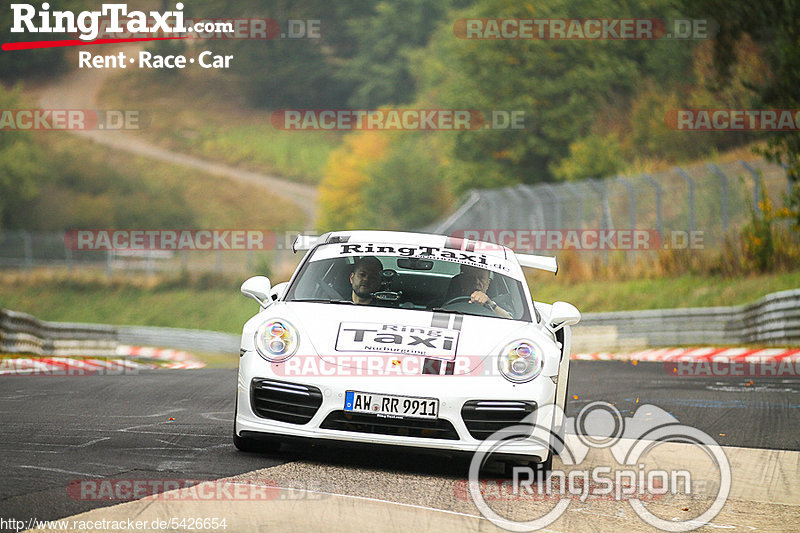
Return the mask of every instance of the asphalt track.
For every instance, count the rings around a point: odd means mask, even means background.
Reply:
[[[305,446],[270,454],[237,453],[231,443],[236,370],[158,370],[118,376],[0,376],[0,472],[0,518],[53,520],[96,509],[90,516],[146,514],[115,501],[85,501],[66,490],[72,481],[90,479],[176,479],[211,480],[236,476],[240,479],[267,479],[286,489],[273,516],[272,527],[289,522],[274,522],[278,516],[308,520],[309,514],[356,515],[384,512],[386,501],[397,506],[383,522],[350,522],[349,530],[465,529],[464,517],[479,514],[468,500],[454,496],[454,487],[463,486],[468,464],[462,460],[444,460],[438,456],[387,451],[366,452],[320,446]],[[626,417],[644,405],[656,405],[685,424],[706,432],[727,448],[734,470],[734,493],[770,505],[770,517],[759,527],[749,526],[759,513],[729,505],[721,527],[736,530],[794,530],[800,520],[797,480],[800,458],[800,378],[696,378],[673,376],[660,363],[573,361],[571,369],[568,416],[594,401],[609,401]],[[605,527],[622,527],[620,511],[606,502],[585,502],[583,507],[573,507],[565,530],[583,529],[604,530],[597,517],[612,521]],[[242,520],[253,520],[252,513],[221,506],[215,516],[243,516]],[[482,530],[488,523],[470,517],[467,529]],[[756,486],[745,485],[740,479],[755,480]],[[445,510],[432,517],[430,509]],[[312,493],[326,498],[307,498]]]

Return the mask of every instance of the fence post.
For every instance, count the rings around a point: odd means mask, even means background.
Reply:
[[[585,181],[601,195],[601,224],[603,230],[612,229],[613,223],[610,214],[610,210],[605,183],[605,181],[589,178]],[[608,250],[603,250],[603,263],[607,266],[609,262],[608,257]]]
[[[721,205],[722,211],[722,216],[723,234],[727,233],[728,227],[728,181],[726,176],[719,167],[712,163],[708,163],[707,167],[720,178],[722,187],[722,201]]]
[[[582,229],[583,223],[583,195],[574,184],[569,182],[566,182],[562,185],[569,190],[578,201],[578,227],[575,229]]]
[[[593,178],[589,178],[585,181],[590,184],[601,197],[601,222],[603,229],[613,229],[613,221],[610,214],[610,208],[607,195],[606,185],[604,180],[598,180]]]
[[[533,227],[530,229],[546,229],[546,225],[544,219],[543,208],[540,199],[535,194],[530,186],[523,186],[518,187],[519,192],[533,203],[537,204],[536,205],[538,216],[538,221],[535,219],[533,214],[529,215],[528,220],[528,224]]]
[[[33,264],[32,249],[32,238],[29,232],[25,231],[22,232],[24,251],[25,261],[25,265],[26,269],[30,270]]]
[[[689,227],[691,233],[695,230],[695,214],[694,191],[694,182],[690,176],[684,171],[679,167],[675,166],[675,170],[680,177],[686,182],[689,188],[689,206],[690,222]]]
[[[628,191],[629,197],[629,216],[630,230],[635,232],[636,226],[636,209],[635,190],[631,183],[625,178],[618,175],[615,177],[616,181],[622,183]],[[632,254],[633,250],[629,250],[625,253],[630,264],[634,261],[634,257]]]
[[[636,209],[635,190],[629,180],[618,175],[614,178],[618,181],[623,184],[628,191],[629,195],[629,214],[630,228],[631,230],[635,229],[636,225]]]
[[[68,271],[72,271],[73,267],[73,262],[72,251],[70,247],[66,245],[66,237],[62,235],[62,240],[65,244],[65,258],[68,270]]]
[[[552,186],[546,184],[542,184],[538,186],[549,195],[552,199],[554,203],[554,225],[555,229],[562,229],[562,214],[561,201],[560,197],[556,194]]]
[[[449,217],[439,225],[433,229],[432,233],[443,234],[452,234],[454,224],[468,211],[480,200],[480,193],[476,190],[472,190],[468,199]]]
[[[660,234],[663,233],[662,222],[662,191],[661,187],[653,177],[646,173],[641,175],[653,186],[656,196],[656,207],[657,225],[657,229]]]
[[[106,252],[106,276],[111,279],[113,272],[113,252],[114,251],[110,250]]]
[[[754,182],[754,197],[753,202],[755,210],[760,213],[761,209],[759,204],[760,200],[760,177],[758,172],[748,163],[746,161],[740,160],[740,164],[753,176]]]

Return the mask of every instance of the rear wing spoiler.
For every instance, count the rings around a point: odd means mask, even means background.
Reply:
[[[308,235],[298,234],[293,243],[292,247],[292,251],[295,253],[300,250],[309,250],[315,246],[320,240],[320,235]]]
[[[515,256],[521,266],[531,268],[557,273],[558,267],[556,257],[514,253]],[[293,252],[304,250],[309,250],[317,244],[321,242],[325,242],[329,234],[320,235],[308,235],[298,234],[292,246]]]
[[[558,269],[557,261],[555,257],[514,253],[520,265],[524,267],[533,268],[547,271],[557,273]]]

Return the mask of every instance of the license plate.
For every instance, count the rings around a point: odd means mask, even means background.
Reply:
[[[387,418],[413,418],[436,419],[438,415],[439,403],[438,399],[375,394],[355,391],[347,391],[345,397],[344,412],[368,413]]]

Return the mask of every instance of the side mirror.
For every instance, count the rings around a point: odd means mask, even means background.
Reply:
[[[270,292],[270,301],[275,301],[282,298],[288,288],[289,282],[283,282],[279,283],[272,288]]]
[[[576,324],[581,320],[581,315],[577,308],[571,304],[562,301],[558,301],[553,304],[548,324],[551,330],[555,332],[566,326],[571,326]]]
[[[248,279],[242,284],[241,289],[242,294],[259,302],[262,307],[266,307],[271,301],[269,298],[271,284],[269,280],[266,276],[256,276]]]

